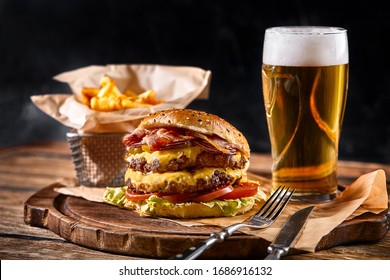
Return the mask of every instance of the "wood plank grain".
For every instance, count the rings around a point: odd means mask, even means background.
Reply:
[[[70,153],[69,146],[67,142],[63,141],[52,141],[48,142],[40,141],[41,142],[36,142],[18,146],[6,148],[1,148],[0,151],[0,157],[5,154],[13,154],[17,152],[23,151],[24,152],[44,153],[57,154],[69,155]]]
[[[0,236],[1,240],[0,253],[0,259],[3,260],[66,260],[127,260],[138,259],[140,258],[109,253],[95,250],[91,250],[60,239],[47,239],[41,238],[39,239],[27,236],[15,237],[17,236]]]
[[[313,253],[309,253],[297,255],[290,255],[284,258],[286,259],[295,260],[313,260],[317,259],[322,260],[390,260],[390,234],[387,234],[384,238],[377,242],[368,242],[357,244],[342,245],[325,250]]]

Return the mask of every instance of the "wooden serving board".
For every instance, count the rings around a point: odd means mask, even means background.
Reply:
[[[27,224],[38,227],[47,228],[67,240],[79,245],[98,250],[126,255],[150,258],[168,258],[209,237],[210,233],[222,230],[215,226],[198,226],[186,227],[165,219],[140,217],[137,213],[102,203],[92,202],[78,197],[68,196],[55,192],[54,188],[63,187],[57,183],[45,188],[32,195],[24,204],[24,219]],[[368,213],[352,220],[344,222],[323,238],[317,246],[317,250],[327,249],[339,245],[354,242],[376,241],[387,235],[388,223],[386,213],[376,215]],[[264,258],[269,244],[267,240],[237,232],[222,243],[217,243],[214,247],[203,254],[201,258],[216,259],[237,259]],[[292,250],[292,254],[300,252]]]

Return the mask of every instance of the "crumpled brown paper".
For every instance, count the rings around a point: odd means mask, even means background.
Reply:
[[[314,252],[317,245],[321,239],[344,221],[352,218],[367,212],[378,214],[388,208],[388,196],[386,186],[386,179],[385,172],[380,169],[361,176],[351,184],[333,201],[326,203],[316,204],[300,235],[295,242],[292,248],[308,252]],[[247,228],[239,229],[244,233],[257,236],[271,242],[279,232],[282,226],[290,215],[302,208],[309,206],[309,204],[299,204],[290,202],[275,223],[268,228],[261,230],[255,230]],[[216,225],[221,227],[225,227],[244,220],[255,213],[258,207],[247,213],[233,217],[211,218],[184,220],[170,220],[186,226],[203,225]],[[63,194],[78,196],[96,202],[102,202],[104,189],[84,187],[64,187],[55,190]],[[266,180],[262,180],[265,192],[268,192],[270,188]]]
[[[137,127],[141,119],[150,113],[168,108],[184,108],[195,99],[207,99],[209,94],[209,86],[211,78],[211,72],[195,67],[189,67],[158,65],[148,65],[142,64],[124,65],[89,66],[57,75],[53,79],[70,84],[72,94],[48,94],[32,96],[31,100],[36,106],[49,115],[66,126],[76,129],[80,133],[117,133],[130,132]],[[111,112],[101,112],[92,110],[87,106],[77,101],[83,87],[99,87],[100,78],[105,75],[111,77],[122,92],[127,88],[139,93],[151,89],[155,90],[157,99],[164,100],[163,103],[146,108],[129,109]]]

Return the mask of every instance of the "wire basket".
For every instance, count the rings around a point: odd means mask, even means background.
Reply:
[[[115,187],[124,185],[124,176],[126,169],[126,163],[124,159],[125,153],[125,149],[122,143],[123,134],[79,134],[76,130],[72,130],[67,133],[66,137],[71,151],[71,155],[75,168],[78,184],[93,187]]]

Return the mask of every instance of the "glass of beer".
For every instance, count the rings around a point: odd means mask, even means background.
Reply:
[[[347,99],[349,61],[347,33],[346,29],[335,27],[309,26],[269,27],[265,33],[263,53],[262,78],[264,103],[271,145],[272,159],[272,184],[274,189],[281,185],[290,186],[296,188],[293,199],[297,201],[308,202],[322,202],[331,200],[336,197],[338,188],[337,179],[337,166],[339,138]]]

